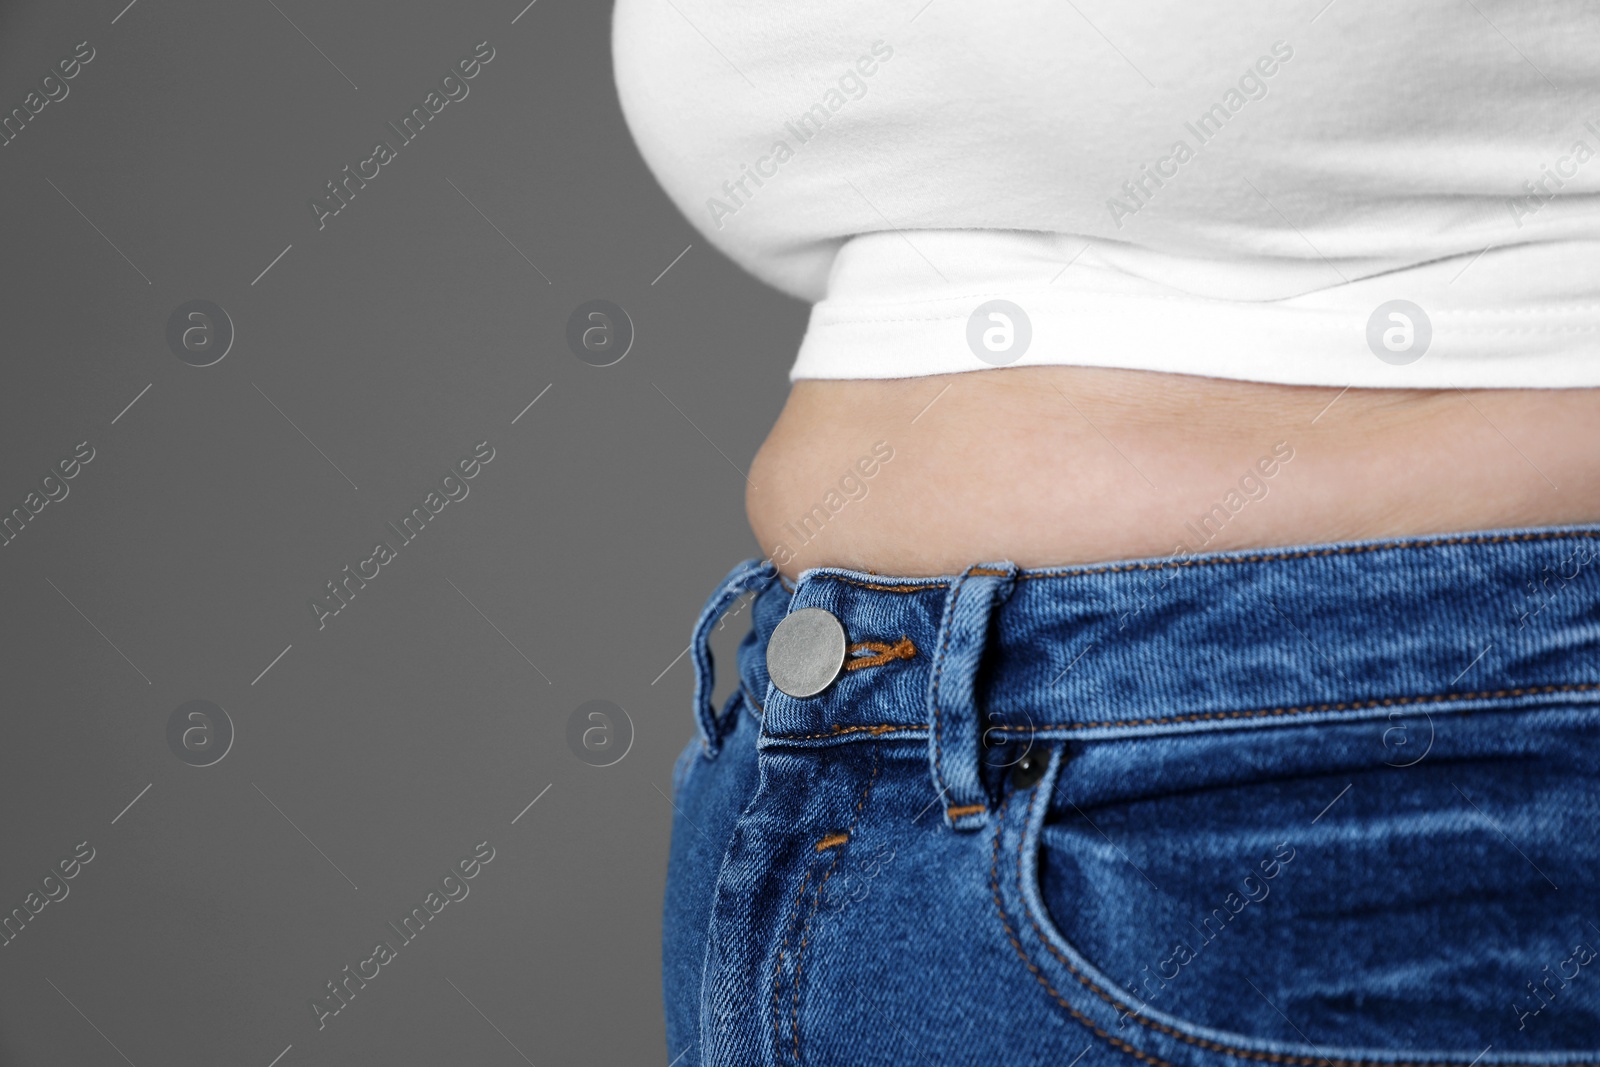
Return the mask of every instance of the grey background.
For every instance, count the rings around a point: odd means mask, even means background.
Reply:
[[[558,0],[446,3],[143,0],[69,4],[29,0],[0,7],[0,110],[8,111],[82,39],[97,55],[0,156],[5,360],[0,398],[0,511],[10,511],[83,439],[97,455],[0,555],[5,727],[0,753],[0,912],[8,912],[85,839],[97,855],[0,955],[0,1064],[235,1064],[667,1062],[660,1008],[659,931],[672,761],[692,732],[688,631],[709,589],[735,561],[759,553],[743,521],[743,469],[779,409],[806,309],[751,280],[704,244],[660,192],[634,149],[617,107],[609,58],[609,3]],[[309,1003],[482,840],[497,851],[470,887],[320,1032]],[[377,540],[482,439],[496,459],[321,632],[306,603]],[[496,58],[320,233],[306,201],[370,147],[480,40]],[[639,334],[627,359],[607,369],[584,365],[563,343],[568,312],[593,297],[626,307]],[[206,369],[180,363],[163,338],[169,312],[197,297],[225,307],[238,333],[228,357]],[[608,769],[584,765],[566,747],[568,715],[591,698],[626,708],[637,734],[626,758]],[[225,707],[238,735],[214,767],[187,766],[166,745],[168,715],[191,698]]]

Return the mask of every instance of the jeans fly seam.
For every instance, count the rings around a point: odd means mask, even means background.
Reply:
[[[785,933],[775,960],[773,971],[773,1008],[772,1015],[774,1034],[774,1052],[776,1057],[782,1046],[781,1016],[781,1004],[782,966],[788,943],[798,919],[801,904],[804,898],[812,871],[809,865],[803,877],[790,914],[783,927]]]
[[[791,983],[793,1007],[791,1025],[792,1030],[794,1063],[800,1064],[800,1036],[798,1026],[800,983],[803,961],[803,952],[807,943],[810,927],[820,907],[822,894],[831,875],[837,867],[840,857],[847,849],[842,848],[833,850],[832,859],[817,886],[812,905],[795,952],[794,971]],[[847,838],[853,835],[865,805],[872,791],[882,763],[880,750],[874,748],[871,774],[857,802],[849,828],[844,832]]]

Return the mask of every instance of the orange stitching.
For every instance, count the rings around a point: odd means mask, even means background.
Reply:
[[[1019,580],[1064,579],[1106,573],[1172,569],[1185,567],[1252,563],[1461,544],[1474,545],[1577,538],[1600,539],[1600,532],[1578,531],[1469,537],[1458,536],[1390,541],[1370,544],[1235,557],[1171,560],[1154,563],[1119,564],[1074,571],[1021,571],[1015,576]],[[950,583],[941,581],[914,585],[893,585],[866,582],[834,574],[818,574],[817,579],[826,579],[869,589],[894,593],[907,593],[948,587]],[[977,573],[991,574],[996,572],[982,571]]]
[[[936,582],[914,585],[891,585],[880,583],[867,582],[838,575],[825,574],[816,576],[820,579],[832,580],[866,589],[894,593],[905,593],[947,588],[950,583],[946,582]]]
[[[1192,1045],[1239,1058],[1305,1067],[1373,1067],[1380,1064],[1384,1067],[1459,1067],[1451,1064],[1430,1064],[1417,1061],[1390,1061],[1331,1059],[1324,1057],[1293,1056],[1238,1048],[1189,1034],[1146,1017],[1107,992],[1091,979],[1079,972],[1045,934],[1037,918],[1026,905],[1023,854],[1027,838],[1025,828],[1018,836],[1017,865],[1017,887],[1035,934],[1050,953],[1082,984],[1110,1005],[1142,1025]],[[1070,1013],[1123,1050],[1152,1063],[1162,1063],[1105,1034],[1069,1005],[1046,982],[1046,987]],[[992,877],[997,880],[999,833],[997,829]],[[1044,794],[1039,793],[1030,798],[1026,821],[1031,821],[1034,803]],[[1045,981],[1024,954],[1024,961],[1040,980]],[[1009,793],[1001,807],[1002,815]],[[995,888],[997,906],[1000,899]],[[1574,1067],[1595,1067],[1589,1064]]]
[[[781,1004],[780,1000],[783,958],[798,915],[812,871],[808,866],[788,920],[785,924],[786,932],[775,960],[773,971],[773,1020],[775,1048],[781,1047]]]
[[[1170,1063],[1145,1053],[1124,1041],[1111,1035],[1069,1004],[1028,957],[1025,950],[1010,926],[1000,897],[998,871],[1001,830],[1004,825],[1004,816],[1010,797],[1009,791],[1003,798],[997,817],[991,871],[991,888],[995,905],[1003,927],[1011,944],[1021,960],[1041,985],[1072,1017],[1110,1045],[1156,1067],[1174,1067]]]
[[[833,738],[844,735],[863,732],[876,736],[892,732],[911,730],[928,730],[928,724],[878,724],[874,725],[840,726],[835,724],[829,732],[800,735],[768,735],[771,740],[808,740]]]
[[[835,852],[827,870],[818,884],[810,913],[807,918],[795,956],[795,968],[791,984],[793,993],[792,1031],[795,1063],[799,1063],[798,1005],[803,951],[808,939],[808,931],[818,909],[826,883],[837,866],[841,852]],[[843,833],[847,840],[858,822],[865,804],[872,791],[881,766],[881,752],[874,747],[872,772],[856,806],[850,827]]]
[[[969,805],[952,807],[946,809],[946,814],[952,819],[971,814],[980,813],[986,811],[986,805],[982,804]]]
[[[1561,692],[1586,692],[1600,689],[1600,683],[1566,683],[1462,693],[1376,698],[1372,700],[1226,712],[1208,712],[1158,718],[1112,720],[1025,727],[992,726],[989,731],[1000,734],[1014,733],[1036,736],[1047,730],[1078,730],[1095,728],[1158,725],[1188,722],[1303,714],[1330,711],[1345,711],[1425,703],[1444,703],[1467,700],[1494,699]],[[768,735],[772,740],[801,740],[822,739],[849,733],[867,731],[875,735],[896,731],[929,729],[929,724],[883,724],[871,726],[835,727],[832,733],[799,735]]]
[[[951,583],[942,581],[912,585],[894,585],[883,583],[867,582],[835,574],[819,574],[816,578],[836,581],[867,589],[896,593],[923,591],[931,589],[948,588]],[[1005,576],[1009,572],[999,569],[973,567],[963,573],[972,576]]]
[[[821,852],[835,847],[849,841],[849,833],[836,833],[826,836],[818,841],[814,847],[816,852]]]
[[[882,665],[895,659],[909,659],[915,657],[916,651],[914,643],[906,636],[902,636],[895,644],[891,645],[880,642],[859,642],[851,645],[846,652],[853,654],[862,651],[869,651],[876,654],[847,659],[844,666],[845,671],[852,671],[862,668]]]

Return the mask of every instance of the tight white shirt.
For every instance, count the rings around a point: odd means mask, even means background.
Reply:
[[[673,201],[710,242],[764,281],[815,305],[791,378],[895,378],[1011,365],[1088,364],[1287,383],[1403,387],[1567,387],[1600,385],[1600,19],[1580,0],[1267,2],[1047,0],[770,4],[716,0],[617,0],[612,41],[621,106],[643,156]]]

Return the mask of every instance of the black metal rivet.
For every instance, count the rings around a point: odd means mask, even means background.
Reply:
[[[1040,781],[1048,767],[1048,754],[1041,751],[1030,751],[1022,756],[1012,767],[1010,776],[1013,786],[1018,789],[1029,789]]]

